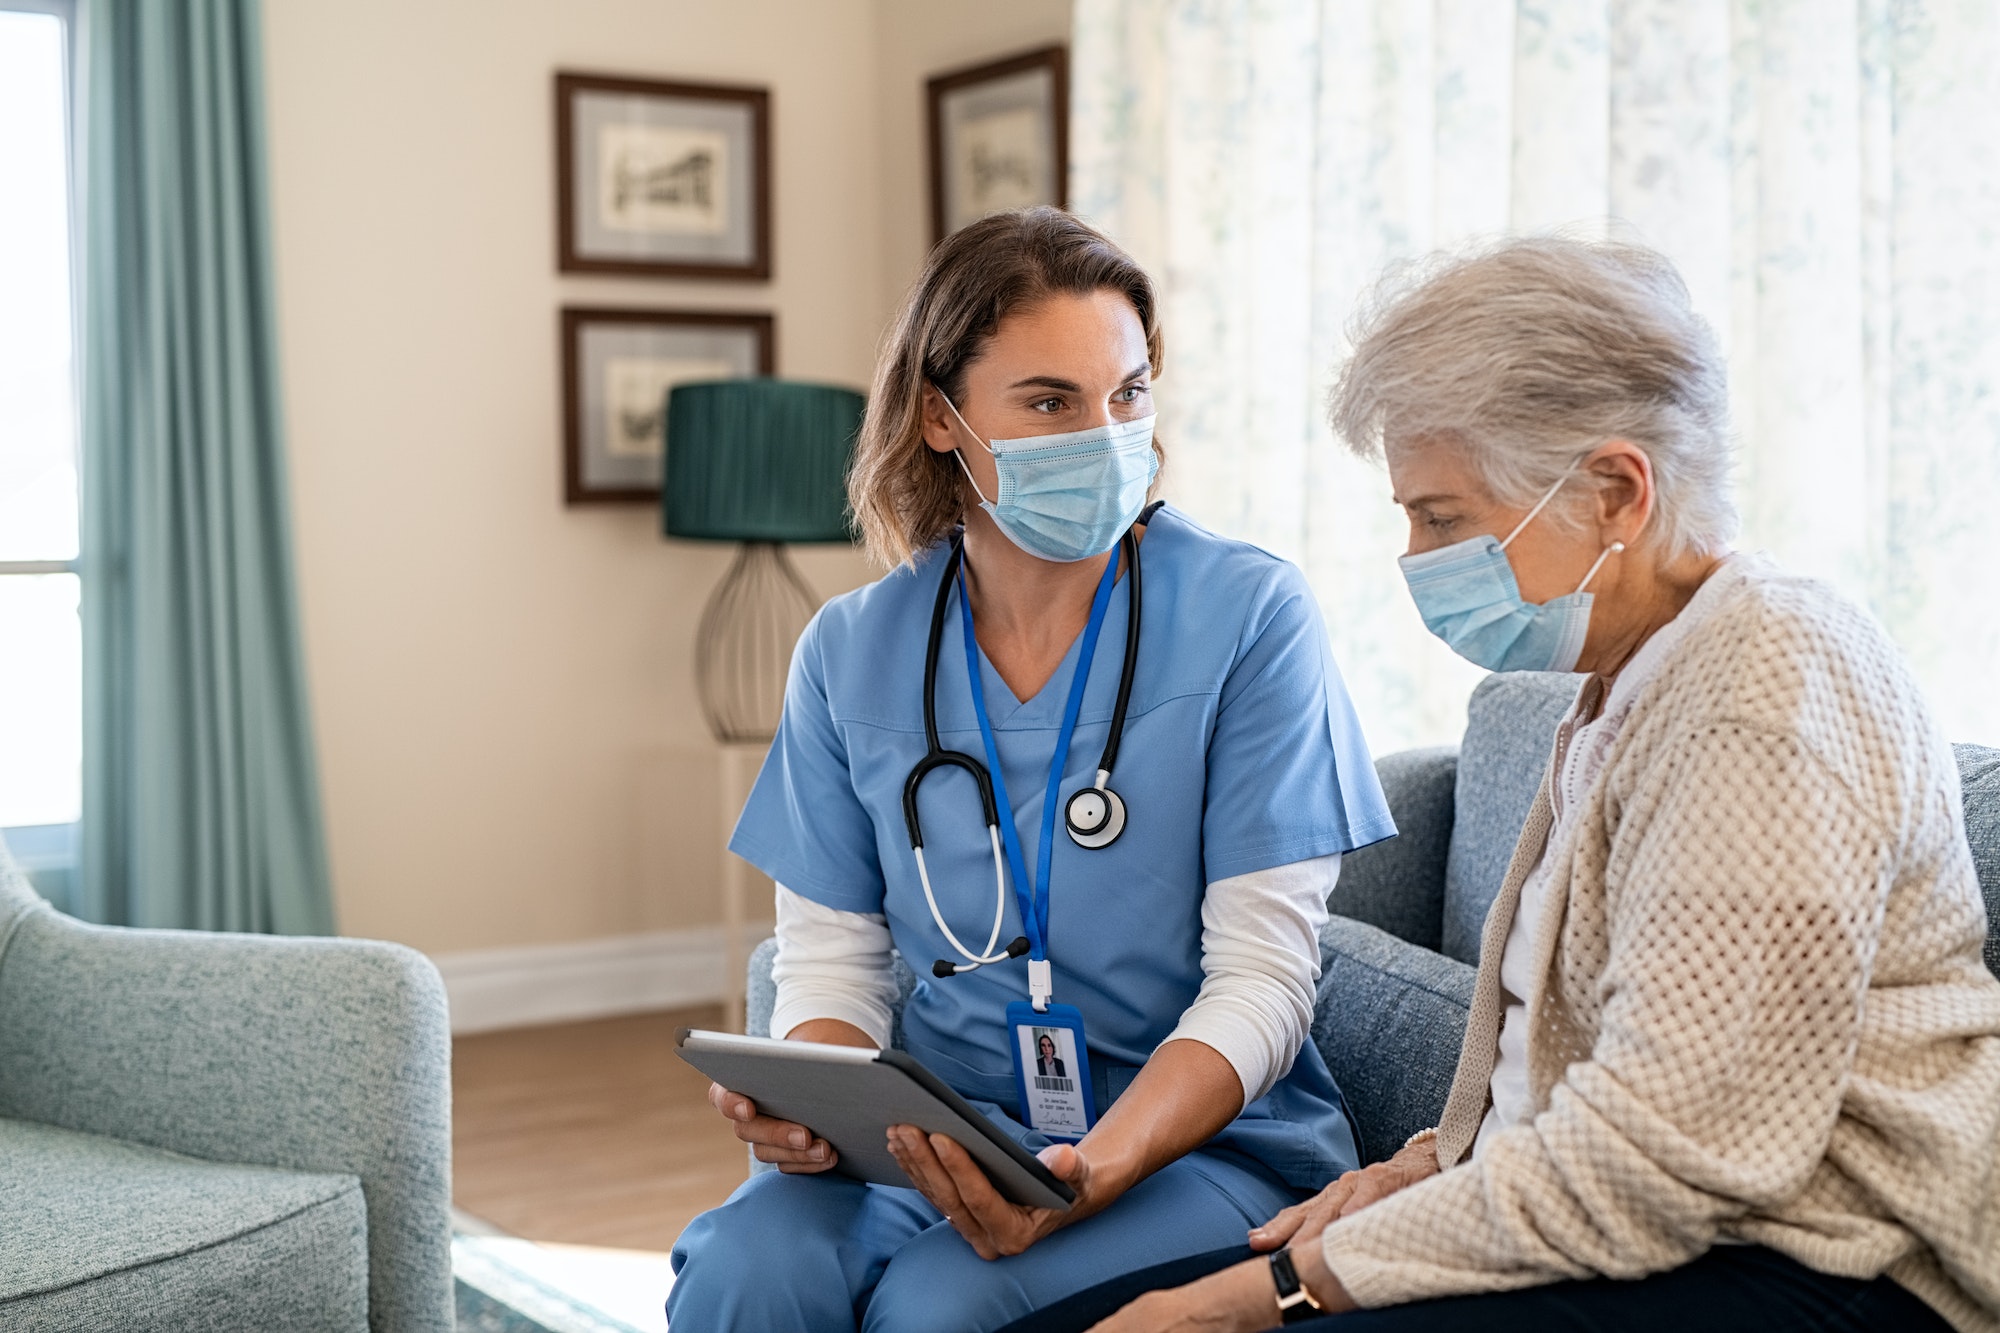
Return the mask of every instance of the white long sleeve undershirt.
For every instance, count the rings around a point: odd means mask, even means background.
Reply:
[[[1246,1104],[1262,1096],[1287,1073],[1309,1033],[1319,970],[1318,936],[1328,917],[1326,901],[1337,880],[1341,856],[1333,854],[1212,882],[1202,905],[1203,984],[1166,1040],[1200,1040],[1228,1060],[1241,1082]],[[848,1022],[880,1046],[888,1045],[896,991],[891,964],[892,939],[884,916],[831,909],[778,885],[776,905],[777,956],[772,970],[777,992],[770,1032],[781,1037],[808,1020],[830,1018]]]

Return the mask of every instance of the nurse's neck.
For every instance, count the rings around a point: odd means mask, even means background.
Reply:
[[[964,544],[970,600],[978,644],[1017,700],[1028,701],[1043,690],[1088,622],[1092,601],[1107,560],[1121,557],[1118,550],[1075,563],[1048,561],[1028,553],[1007,538],[977,503],[967,506]]]

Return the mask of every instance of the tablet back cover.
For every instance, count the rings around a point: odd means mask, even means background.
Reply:
[[[886,1129],[893,1124],[909,1124],[954,1138],[981,1166],[1002,1196],[1017,1204],[1066,1209],[1069,1191],[1018,1145],[996,1143],[987,1135],[1000,1133],[968,1106],[976,1124],[968,1121],[904,1069],[880,1060],[822,1060],[781,1053],[681,1044],[676,1048],[680,1057],[722,1086],[752,1098],[762,1113],[808,1126],[839,1153],[835,1171],[863,1181],[908,1188],[911,1182],[886,1149]],[[1015,1156],[1008,1147],[1034,1163],[1032,1167]]]

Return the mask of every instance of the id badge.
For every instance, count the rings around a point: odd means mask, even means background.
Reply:
[[[1095,1123],[1096,1115],[1082,1016],[1074,1006],[1052,1002],[1045,1011],[1037,1012],[1029,1001],[1010,1002],[1006,1012],[1023,1121],[1031,1128],[1060,1142],[1080,1139]]]

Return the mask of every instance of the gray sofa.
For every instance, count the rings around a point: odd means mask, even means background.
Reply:
[[[1365,1161],[1385,1159],[1414,1131],[1435,1124],[1445,1102],[1462,1038],[1483,921],[1500,884],[1549,756],[1554,730],[1575,692],[1575,676],[1508,673],[1490,676],[1474,692],[1461,746],[1394,753],[1378,761],[1378,770],[1401,835],[1347,857],[1329,905],[1334,915],[1321,937],[1322,969],[1312,1035],[1349,1102]],[[1988,910],[1987,965],[2000,976],[2000,749],[1957,746],[1967,826]],[[774,993],[769,973],[774,944],[766,940],[749,963],[748,1031],[767,1034]],[[898,964],[906,997],[915,979]]]
[[[15,1330],[372,1330],[417,1333],[451,1330],[448,1020],[438,975],[419,953],[382,943],[92,927],[59,914],[36,896],[0,845],[0,1328]]]

